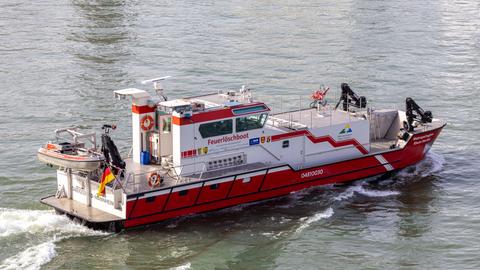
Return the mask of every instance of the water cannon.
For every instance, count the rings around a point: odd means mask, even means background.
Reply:
[[[167,98],[163,91],[164,91],[161,81],[165,80],[172,77],[173,76],[163,76],[165,77],[161,77],[147,80],[142,81],[141,83],[145,85],[151,83],[152,83],[157,95],[161,96],[166,102],[167,100]]]

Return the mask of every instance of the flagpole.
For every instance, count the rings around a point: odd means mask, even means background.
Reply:
[[[119,185],[124,192],[126,190],[124,189],[122,184],[120,180],[117,179],[117,175],[116,175],[112,173],[114,175],[115,179],[115,183]],[[118,169],[118,174],[120,174],[122,170],[121,168],[114,167]],[[106,166],[110,167],[110,169],[113,173],[112,167],[111,169],[112,164],[111,166],[110,164]]]

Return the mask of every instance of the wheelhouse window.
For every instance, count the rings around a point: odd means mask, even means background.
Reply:
[[[223,135],[230,134],[233,132],[233,120],[231,119],[226,119],[228,120],[223,120],[209,123],[201,124],[199,127],[199,131],[202,137],[202,138],[206,138]]]
[[[236,132],[240,132],[245,131],[261,128],[263,127],[267,119],[267,114],[265,113],[266,114],[250,115],[244,117],[240,117],[236,118]]]
[[[171,132],[171,117],[167,118],[163,118],[162,121],[162,129],[163,133],[167,133]]]
[[[235,115],[239,115],[244,114],[258,112],[264,111],[268,109],[265,105],[260,105],[256,106],[248,107],[244,108],[234,109],[233,112]]]

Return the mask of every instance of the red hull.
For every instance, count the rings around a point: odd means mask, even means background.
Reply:
[[[282,196],[303,189],[315,186],[351,181],[382,174],[394,170],[402,169],[421,161],[443,128],[443,127],[434,130],[415,134],[404,148],[378,154],[367,155],[363,157],[301,170],[294,170],[288,166],[279,166],[252,172],[203,181],[146,193],[132,194],[127,197],[127,218],[124,224],[125,228],[143,225],[177,217],[224,208],[246,203]]]

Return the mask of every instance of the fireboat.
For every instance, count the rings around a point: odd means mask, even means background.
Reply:
[[[179,217],[287,195],[309,187],[347,182],[394,172],[415,164],[423,159],[446,124],[443,120],[433,118],[431,111],[425,111],[411,98],[407,98],[405,111],[394,109],[374,109],[368,106],[366,97],[357,95],[346,82],[341,84],[338,102],[327,104],[328,87],[315,91],[305,105],[294,109],[274,110],[272,106],[255,98],[252,89],[244,87],[238,90],[228,90],[170,100],[165,95],[161,82],[169,77],[163,77],[141,82],[153,85],[158,97],[136,88],[131,88],[113,91],[117,99],[132,98],[132,145],[129,155],[121,155],[110,135],[116,126],[108,123],[102,127],[101,146],[97,145],[96,132],[84,133],[77,126],[55,130],[55,140],[47,143],[39,149],[37,154],[40,161],[57,169],[57,191],[39,201],[87,226],[106,230],[117,231]]]

